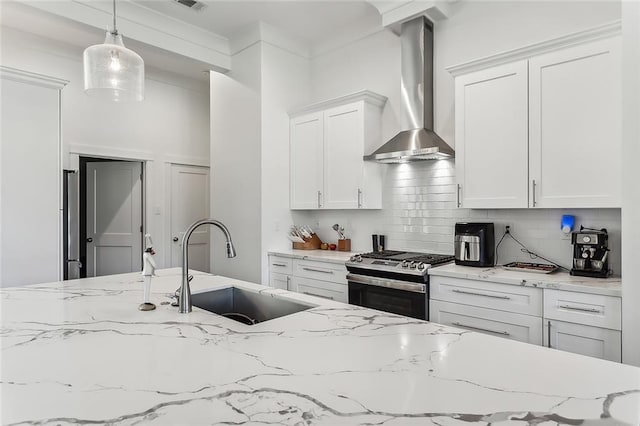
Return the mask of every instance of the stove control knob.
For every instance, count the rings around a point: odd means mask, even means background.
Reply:
[[[416,266],[416,268],[418,271],[422,271],[426,269],[426,264],[422,262],[418,262]]]
[[[403,260],[401,266],[403,268],[409,268],[410,266],[410,265],[409,261],[405,260]]]
[[[362,262],[363,259],[362,259],[361,255],[356,255],[355,257],[355,261],[358,262]]]
[[[415,261],[411,261],[409,267],[410,268],[416,268],[417,263]]]

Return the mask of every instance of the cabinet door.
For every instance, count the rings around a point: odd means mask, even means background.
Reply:
[[[290,201],[290,209],[317,209],[321,207],[321,200],[323,184],[323,168],[322,164],[323,154],[323,114],[320,112],[293,118],[290,123]]]
[[[527,74],[527,61],[520,61],[457,77],[455,83],[456,169],[460,207],[469,208],[520,208],[527,207],[528,200],[527,185],[528,178],[527,163],[528,125]]]
[[[438,323],[466,329],[485,334],[538,345],[542,345],[542,318],[534,316],[525,315],[454,303],[431,300],[429,320]]]
[[[621,362],[621,332],[614,330],[577,324],[554,320],[544,318],[544,344],[548,347],[565,351],[599,358],[617,362]]]
[[[289,290],[290,282],[290,276],[285,274],[275,273],[271,272],[269,279],[269,286],[273,288],[283,289],[285,290]]]
[[[361,207],[363,175],[364,135],[364,117],[363,102],[354,103],[326,110],[324,114],[324,179],[325,201],[323,207],[329,209],[355,209]]]
[[[569,48],[530,59],[530,174],[532,190],[531,207],[559,208],[578,207],[620,207],[621,171],[621,62],[618,37]]]

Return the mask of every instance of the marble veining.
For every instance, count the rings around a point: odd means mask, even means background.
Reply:
[[[268,295],[314,304],[314,308],[250,327],[196,308],[189,314],[182,314],[166,303],[179,282],[179,269],[160,270],[152,285],[152,300],[159,308],[148,313],[136,310],[142,296],[142,281],[138,273],[0,290],[2,311],[0,383],[3,425],[68,425],[75,424],[130,425],[145,424],[304,425],[634,425],[640,424],[640,369],[335,302],[215,276],[198,274],[192,283],[193,291],[233,285]]]

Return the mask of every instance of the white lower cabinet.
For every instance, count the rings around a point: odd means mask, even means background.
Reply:
[[[621,333],[620,331],[549,319],[544,318],[544,338],[545,346],[560,350],[617,362],[621,362]]]
[[[285,274],[277,273],[270,272],[269,281],[269,286],[273,288],[283,289],[285,290],[289,290],[291,277]]]
[[[542,345],[542,320],[538,317],[491,309],[454,303],[432,300],[430,304],[430,321],[462,328],[486,334],[538,345]]]
[[[269,255],[269,287],[279,288],[345,303],[348,303],[348,287],[346,279],[347,270],[344,264],[303,259],[293,259],[285,256]]]
[[[462,328],[482,333],[608,360],[621,362],[621,297],[551,289],[545,289],[459,278],[430,276],[430,321]]]

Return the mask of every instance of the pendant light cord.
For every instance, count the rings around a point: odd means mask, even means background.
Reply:
[[[112,34],[114,35],[118,35],[118,33],[116,25],[116,0],[113,0],[113,29]]]

